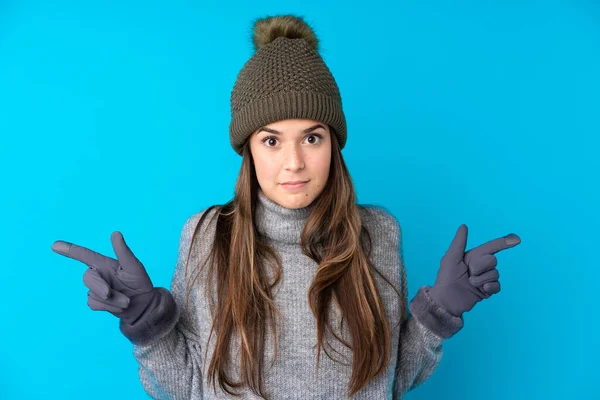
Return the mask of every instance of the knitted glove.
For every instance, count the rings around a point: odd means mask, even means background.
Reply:
[[[472,309],[476,303],[500,291],[499,273],[496,268],[497,260],[494,254],[498,252],[518,245],[521,241],[517,234],[512,234],[492,240],[465,253],[468,232],[467,226],[463,224],[459,228],[449,248],[442,259],[435,283],[428,291],[432,300],[454,316],[460,317],[463,313]]]
[[[84,263],[89,267],[84,274],[83,279],[85,286],[89,288],[88,295],[88,305],[92,310],[101,311],[107,311],[121,319],[120,329],[135,344],[143,344],[164,332],[178,320],[179,314],[178,309],[171,293],[162,287],[155,288],[144,267],[129,248],[120,232],[114,232],[111,236],[112,245],[117,259],[108,257],[83,247],[64,241],[55,241],[51,249],[57,253]]]

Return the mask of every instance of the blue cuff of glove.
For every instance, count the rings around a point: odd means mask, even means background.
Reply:
[[[163,288],[156,288],[157,296],[156,304],[151,305],[137,321],[132,325],[128,324],[122,318],[120,321],[120,331],[135,345],[146,345],[165,336],[172,330],[179,319],[179,309],[171,293],[167,290]]]
[[[459,331],[463,327],[464,323],[462,317],[457,317],[449,313],[439,305],[433,301],[428,292],[430,286],[422,286],[413,299],[410,304],[410,310],[413,316],[422,324],[435,334],[445,339],[449,338]]]

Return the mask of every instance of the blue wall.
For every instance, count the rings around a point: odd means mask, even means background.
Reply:
[[[269,14],[296,13],[306,17],[321,38],[322,54],[341,87],[350,136],[343,153],[353,176],[360,202],[384,205],[399,219],[403,229],[410,298],[421,285],[433,283],[442,256],[461,222],[470,226],[468,248],[513,231],[522,237],[521,245],[498,254],[502,291],[466,314],[464,330],[445,343],[445,356],[433,377],[408,395],[408,399],[600,399],[598,378],[598,320],[599,164],[597,156],[600,130],[600,5],[594,1],[368,1],[349,8],[347,1],[234,3],[185,1],[158,2],[0,1],[0,152],[2,229],[1,302],[0,399],[145,399],[130,344],[119,332],[117,319],[107,313],[90,311],[82,278],[86,266],[51,253],[50,246],[57,239],[68,240],[112,256],[110,232],[120,230],[159,287],[169,285],[176,258],[179,234],[186,217],[209,205],[230,199],[240,161],[228,143],[229,95],[239,69],[252,54],[249,33],[251,19]]]

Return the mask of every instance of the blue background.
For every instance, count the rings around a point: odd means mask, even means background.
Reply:
[[[239,70],[252,53],[250,30],[252,19],[270,14],[295,13],[306,17],[321,40],[321,53],[340,85],[348,124],[348,143],[343,153],[351,172],[360,202],[383,205],[399,219],[403,229],[410,298],[421,285],[433,283],[441,258],[461,222],[469,226],[468,248],[514,231],[521,237],[521,245],[498,254],[502,292],[479,304],[465,316],[465,329],[445,343],[444,357],[433,377],[405,397],[409,399],[600,399],[598,329],[599,162],[597,157],[600,131],[600,4],[594,1],[371,1],[350,7],[346,1],[281,2],[105,1],[0,1],[0,151],[2,230],[1,300],[0,399],[145,399],[131,345],[118,330],[118,320],[108,313],[90,311],[82,278],[86,266],[51,252],[53,240],[68,240],[111,256],[110,232],[120,230],[157,285],[168,287],[174,268],[180,231],[187,217],[203,208],[230,200],[241,159],[228,145],[229,95]]]

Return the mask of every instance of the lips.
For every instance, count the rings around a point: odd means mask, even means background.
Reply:
[[[287,182],[283,182],[282,185],[296,185],[299,184],[308,182],[306,181],[289,181]]]
[[[295,190],[300,189],[304,187],[308,181],[289,181],[281,184],[282,187],[288,190]]]

